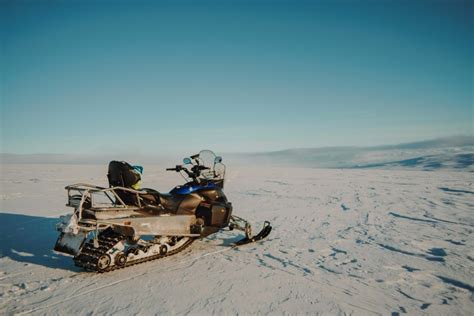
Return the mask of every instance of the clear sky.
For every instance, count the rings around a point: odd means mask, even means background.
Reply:
[[[473,1],[188,1],[0,1],[1,56],[0,60],[1,90],[1,151],[12,153],[89,153],[109,151],[150,153],[194,151],[204,147],[218,151],[260,151],[299,147],[388,144],[459,134],[473,135]]]

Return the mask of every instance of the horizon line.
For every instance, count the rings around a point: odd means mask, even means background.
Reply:
[[[462,146],[474,146],[474,135],[460,134],[455,134],[455,135],[423,139],[407,142],[393,143],[389,143],[365,146],[357,145],[324,146],[312,147],[289,147],[277,150],[257,151],[243,151],[239,152],[231,151],[233,152],[226,151],[223,153],[230,154],[255,154],[274,153],[292,150],[328,149],[365,149],[402,146],[427,143],[438,141],[444,141],[460,139],[468,139],[467,144]],[[93,153],[49,153],[45,152],[25,153],[4,152],[0,152],[0,155],[32,156],[36,155],[39,156],[80,156],[85,157],[89,156],[91,157],[105,155],[108,153],[101,154]],[[145,155],[166,156],[171,154],[169,153],[162,154],[154,153],[138,153],[138,155]],[[127,155],[131,154],[130,152],[121,154]],[[177,153],[177,150],[173,151]]]

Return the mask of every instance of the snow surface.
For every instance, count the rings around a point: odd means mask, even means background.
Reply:
[[[381,315],[416,314],[447,315],[472,315],[474,308],[474,267],[473,228],[474,190],[472,172],[355,169],[337,169],[228,167],[227,195],[233,203],[235,213],[252,221],[256,231],[264,220],[270,220],[274,229],[266,241],[233,249],[228,245],[239,237],[237,232],[222,232],[193,244],[183,252],[171,257],[103,274],[87,273],[75,267],[71,258],[56,254],[52,251],[57,235],[54,226],[59,215],[70,212],[64,205],[66,198],[65,185],[78,182],[106,185],[106,166],[86,165],[2,165],[0,184],[0,314],[76,315],[97,314],[139,315],[160,314],[214,314],[287,313]],[[182,182],[176,174],[163,172],[163,166],[145,166],[144,186],[167,191],[174,185]]]

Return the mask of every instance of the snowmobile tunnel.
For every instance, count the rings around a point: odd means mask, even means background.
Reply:
[[[112,226],[113,230],[123,235],[132,237],[133,236],[151,235],[182,236],[199,236],[199,234],[191,234],[191,226],[195,224],[195,216],[191,215],[177,215],[175,216],[170,216],[127,218],[120,218],[103,221],[97,221],[97,224],[104,224]]]

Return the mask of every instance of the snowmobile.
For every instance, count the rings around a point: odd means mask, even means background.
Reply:
[[[90,271],[105,272],[172,255],[181,251],[197,239],[206,237],[225,228],[243,231],[246,236],[232,245],[234,247],[261,240],[269,235],[272,229],[269,222],[265,221],[262,230],[253,236],[250,223],[242,218],[232,214],[232,204],[227,199],[223,191],[225,175],[225,167],[221,158],[209,150],[203,150],[197,154],[183,159],[183,164],[165,170],[181,173],[187,182],[183,185],[178,185],[168,193],[162,193],[152,189],[137,189],[137,184],[141,179],[140,172],[128,163],[121,161],[110,161],[107,175],[109,184],[109,188],[80,183],[67,186],[68,206],[74,209],[73,213],[61,217],[56,227],[60,234],[53,250],[72,256],[76,265]]]

